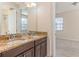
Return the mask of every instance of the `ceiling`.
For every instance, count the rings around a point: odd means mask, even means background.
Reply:
[[[10,13],[10,11],[14,10],[21,9],[27,6],[25,5],[28,3],[20,2],[0,2],[0,13],[6,14],[5,15]],[[27,12],[26,14],[24,10],[23,9],[23,14],[25,14],[26,16]],[[25,8],[25,10],[26,10],[26,9]]]
[[[7,14],[11,13],[12,10],[18,10],[18,9],[21,9],[22,10],[22,14],[27,15],[29,13],[25,11],[28,11],[28,6],[34,7],[36,3],[35,4],[30,2],[0,2],[0,13],[3,13],[3,14],[7,15]],[[31,4],[33,4],[31,5]],[[27,5],[29,5],[27,6]]]
[[[8,9],[13,8],[13,9],[26,7],[26,4],[28,3],[24,2],[0,2],[0,10],[3,9]]]
[[[0,2],[0,10],[3,9],[8,9],[12,7],[12,8],[16,7],[15,3],[9,2],[11,3],[5,2]]]
[[[72,3],[74,2],[56,2],[56,13],[60,13],[68,11],[75,10],[79,9],[79,4],[78,2],[76,6],[73,6]]]
[[[74,2],[56,2],[56,13],[59,13],[69,11],[79,9],[79,3],[77,3],[77,6],[72,6],[72,3]],[[0,2],[0,10],[4,10],[3,9],[7,10],[11,8],[15,9],[18,8],[22,8],[26,6],[27,2]]]

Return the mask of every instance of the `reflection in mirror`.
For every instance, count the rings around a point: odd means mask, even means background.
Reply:
[[[31,4],[25,3],[29,6],[28,7],[20,8],[20,12],[21,16],[19,17],[21,17],[20,22],[20,33],[27,33],[25,34],[30,33],[30,31],[36,31],[37,29],[37,9],[36,4],[34,5],[33,3],[33,8]],[[18,29],[17,28],[17,30],[18,30]]]
[[[26,33],[28,29],[28,9],[27,8],[23,8],[22,10],[21,8],[21,31],[22,33]]]
[[[7,34],[16,34],[16,10],[10,10],[10,14],[8,14],[7,18],[8,30]]]
[[[26,33],[30,31],[36,31],[37,29],[37,8],[35,3],[21,3],[17,2],[19,3],[15,2],[17,3],[5,3],[7,4],[3,3],[1,4],[3,5],[0,5],[1,6],[5,7],[4,8],[0,8],[0,35],[12,34],[21,33]]]

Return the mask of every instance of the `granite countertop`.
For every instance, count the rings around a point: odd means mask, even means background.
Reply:
[[[42,38],[47,36],[48,35],[43,35],[45,34],[41,35],[29,36],[23,35],[23,36],[19,38],[15,38],[14,40],[0,40],[0,53],[1,53],[8,50],[15,48],[23,44],[28,43],[32,41],[34,41]]]

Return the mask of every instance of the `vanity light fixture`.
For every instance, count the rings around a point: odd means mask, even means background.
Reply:
[[[27,3],[26,6],[29,7],[36,7],[36,3]]]

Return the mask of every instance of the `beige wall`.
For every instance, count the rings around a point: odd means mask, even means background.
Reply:
[[[38,29],[36,30],[46,32],[48,31],[51,24],[50,22],[51,20],[51,12],[50,14],[51,10],[50,11],[51,7],[51,3],[38,3],[37,13],[38,11],[37,15],[37,19],[38,17],[37,22],[37,27]]]
[[[72,11],[64,12],[56,15],[63,17],[64,21],[64,30],[61,32],[57,32],[56,34],[57,38],[65,39],[74,40],[78,40],[79,42],[79,10],[74,10]]]
[[[29,8],[28,17],[28,30],[32,31],[36,31],[37,29],[37,7],[31,7],[33,8]]]

